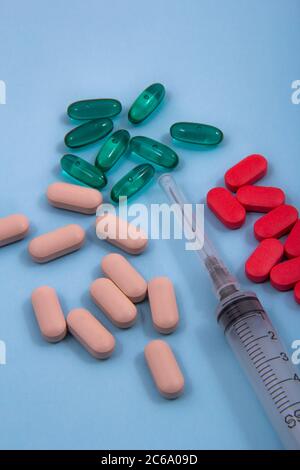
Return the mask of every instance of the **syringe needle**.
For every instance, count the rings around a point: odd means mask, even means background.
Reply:
[[[201,244],[203,248],[195,250],[201,259],[212,280],[218,298],[221,299],[235,292],[239,289],[237,280],[235,278],[229,271],[221,260],[215,248],[204,232],[204,227],[197,226],[195,219],[190,211],[184,210],[188,203],[184,195],[170,174],[164,174],[159,178],[159,182],[171,202],[176,204],[180,207],[183,220],[193,233],[195,237]]]

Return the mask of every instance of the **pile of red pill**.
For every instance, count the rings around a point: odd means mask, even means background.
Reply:
[[[266,213],[254,223],[254,234],[259,243],[254,251],[247,260],[245,264],[245,271],[248,278],[257,283],[270,279],[272,286],[281,291],[294,290],[295,299],[300,305],[300,223],[298,211],[294,206],[285,203],[285,193],[279,188],[253,185],[266,174],[268,169],[268,163],[266,158],[258,154],[253,154],[243,159],[227,171],[224,178],[226,187],[216,187],[210,190],[207,195],[207,205],[215,215],[227,228],[238,229],[244,224],[247,212],[257,212]],[[285,243],[279,240],[283,235],[288,235]]]

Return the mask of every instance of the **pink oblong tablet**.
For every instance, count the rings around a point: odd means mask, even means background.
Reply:
[[[300,279],[300,256],[280,263],[273,267],[270,274],[271,284],[277,289],[281,291],[286,291],[292,289]]]
[[[294,288],[294,295],[296,302],[300,304],[300,281],[298,282],[297,283]]]
[[[98,278],[90,285],[90,293],[93,300],[98,307],[104,312],[111,322],[120,328],[127,328],[131,326],[135,323],[137,315],[137,310],[135,306],[115,284],[110,279],[102,278]]]
[[[241,186],[248,185],[252,184],[260,179],[265,175],[267,171],[268,165],[266,158],[261,155],[257,154],[253,154],[246,157],[239,162],[231,168],[225,173],[225,184],[231,191],[236,192]]]
[[[139,229],[133,225],[124,220],[123,220],[111,213],[107,213],[96,218],[96,233],[99,239],[103,239],[123,250],[131,254],[139,254],[146,249],[148,241],[147,237],[143,230]]]
[[[128,261],[124,256],[116,253],[111,253],[104,257],[101,262],[101,268],[105,275],[112,280],[123,293],[134,303],[140,302],[144,300],[147,292],[147,284],[144,279]]]
[[[300,221],[298,218],[298,220],[292,229],[286,240],[284,247],[286,256],[289,258],[297,257],[300,256]]]
[[[35,289],[32,293],[31,299],[36,318],[43,337],[50,342],[57,342],[61,340],[66,336],[67,330],[67,326],[59,300],[55,290],[48,286],[42,286]]]
[[[151,280],[148,284],[148,294],[150,305],[153,324],[156,329],[161,333],[168,334],[175,330],[179,321],[179,316],[175,293],[173,284],[168,277],[158,277]]]
[[[296,222],[298,218],[298,211],[294,206],[284,204],[279,206],[257,220],[254,225],[254,232],[255,236],[259,241],[268,238],[279,238],[289,232]]]
[[[56,207],[85,214],[95,214],[98,206],[102,203],[103,199],[101,194],[97,189],[85,187],[78,185],[61,182],[55,182],[48,187],[47,192],[47,197],[50,204]]]
[[[144,352],[147,363],[157,388],[163,397],[170,399],[176,398],[184,391],[184,378],[176,359],[169,345],[165,341],[159,340],[154,340],[146,345]]]
[[[44,263],[78,250],[83,245],[85,238],[85,232],[78,224],[72,224],[59,228],[53,231],[34,238],[29,244],[28,250],[34,261],[40,263]]]
[[[221,187],[217,187],[210,190],[207,195],[207,204],[210,209],[223,224],[227,227],[231,229],[235,229],[239,228],[244,224],[246,217],[246,212],[244,208],[238,201],[226,188]]]
[[[67,317],[67,324],[70,332],[83,346],[91,355],[98,359],[104,359],[109,357],[112,353],[115,347],[115,340],[112,334],[86,309],[82,308],[78,308],[71,310]]]
[[[29,228],[29,222],[26,216],[19,214],[14,214],[0,219],[0,247],[4,246],[22,239],[25,237],[28,232]]]
[[[248,212],[268,212],[273,209],[285,203],[285,194],[280,188],[272,187],[250,185],[246,185],[239,188],[236,195],[237,199],[244,207]]]
[[[266,281],[269,277],[271,270],[282,258],[284,250],[282,244],[279,240],[275,239],[265,239],[260,243],[248,259],[245,264],[245,271],[248,278],[254,282],[262,282]]]

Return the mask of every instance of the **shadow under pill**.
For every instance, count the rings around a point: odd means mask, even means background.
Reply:
[[[38,263],[35,262],[31,257],[28,251],[28,242],[26,248],[21,251],[19,258],[21,264],[27,267],[32,267],[37,265]]]
[[[60,115],[59,120],[62,124],[67,125],[72,127],[70,128],[77,126],[77,120],[76,122],[72,122],[71,117],[70,119],[67,113],[67,112]],[[79,124],[79,121],[78,122]]]
[[[83,347],[79,341],[70,334],[69,335],[65,340],[67,344],[68,342],[68,347],[84,362],[89,364],[93,364],[98,365],[96,364],[102,361],[102,360],[94,357]],[[111,358],[107,358],[108,361]]]
[[[138,308],[139,320],[143,330],[145,336],[151,339],[156,339],[161,337],[162,335],[159,334],[155,329],[152,322],[150,306],[147,300],[145,300],[145,301],[139,304]]]

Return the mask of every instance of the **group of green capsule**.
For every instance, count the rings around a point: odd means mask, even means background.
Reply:
[[[128,150],[150,162],[136,166],[121,178],[113,187],[111,191],[111,199],[118,204],[121,197],[131,197],[145,186],[154,177],[155,169],[151,163],[167,169],[172,169],[176,167],[179,161],[177,153],[167,146],[153,139],[142,136],[136,136],[131,139],[128,130],[120,129],[111,134],[99,150],[93,164],[73,154],[66,154],[61,159],[61,167],[69,175],[84,184],[100,190],[107,184],[106,174]],[[121,103],[115,99],[92,99],[74,102],[68,108],[67,113],[72,120],[87,121],[72,130],[65,136],[65,145],[72,149],[80,148],[97,141],[108,135],[113,130],[113,123],[111,118],[119,114],[122,109]],[[210,125],[187,122],[177,122],[171,126],[170,133],[173,138],[180,141],[207,146],[219,144],[223,138],[223,133],[215,127]],[[138,124],[145,120],[161,103],[165,95],[165,87],[159,83],[154,83],[145,89],[137,98],[129,109],[128,118],[131,123]]]

